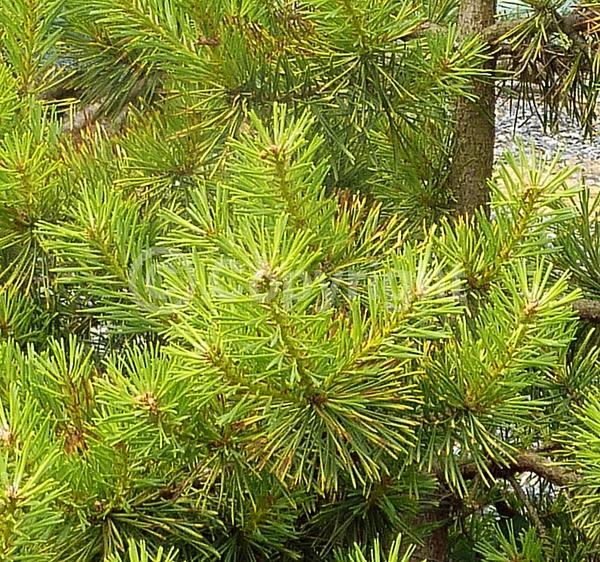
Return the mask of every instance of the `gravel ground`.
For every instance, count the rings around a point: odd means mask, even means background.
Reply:
[[[544,131],[539,119],[531,108],[525,106],[517,108],[516,103],[501,98],[497,104],[496,127],[496,158],[500,157],[505,150],[518,151],[518,142],[523,142],[526,148],[533,144],[537,149],[551,158],[558,154],[561,162],[580,167],[580,172],[574,179],[583,178],[587,184],[600,186],[600,123],[591,139],[585,138],[580,128],[565,115],[560,116],[556,132]]]

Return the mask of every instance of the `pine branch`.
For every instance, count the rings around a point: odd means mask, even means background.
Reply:
[[[527,511],[536,529],[541,537],[546,537],[546,532],[538,512],[536,508],[530,500],[520,483],[517,480],[512,473],[508,478],[508,479],[517,496]]]
[[[128,107],[124,106],[118,114],[109,118],[103,112],[103,106],[104,100],[100,100],[86,105],[74,111],[63,119],[63,124],[62,128],[63,132],[76,136],[80,135],[84,129],[92,129],[98,125],[109,133],[113,133],[121,128],[127,115]]]
[[[563,15],[556,14],[555,23],[556,29],[561,31],[579,45],[583,41],[580,33],[585,30],[587,23],[589,23],[589,16],[580,10],[575,9],[573,11]],[[482,34],[485,41],[492,46],[496,46],[500,44],[504,38],[521,25],[526,22],[529,18],[521,18],[519,19],[509,19],[500,21],[487,28]]]
[[[581,299],[573,303],[573,308],[579,315],[580,319],[585,320],[596,323],[600,323],[600,301],[597,301],[589,299]]]
[[[555,29],[564,33],[576,44],[582,48],[586,45],[582,38],[581,33],[585,31],[590,21],[589,15],[580,9],[576,9],[563,15],[556,14],[555,23]],[[499,21],[490,26],[481,33],[482,37],[487,44],[493,47],[500,47],[503,40],[512,32],[527,21],[530,18],[517,18]],[[407,40],[420,38],[427,33],[433,33],[448,32],[448,27],[440,23],[424,21],[410,34],[403,39]],[[496,55],[501,54],[505,51],[501,49],[500,51],[496,51]]]
[[[545,458],[536,452],[522,452],[514,458],[513,462],[507,466],[491,461],[487,467],[490,474],[495,477],[500,478],[509,478],[516,474],[524,472],[531,472],[549,482],[558,486],[567,486],[579,481],[579,476],[575,473],[567,469],[553,465]],[[475,463],[468,463],[461,467],[462,476],[466,479],[474,479],[481,471]]]

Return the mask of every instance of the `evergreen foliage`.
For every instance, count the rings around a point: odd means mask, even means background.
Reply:
[[[0,3],[0,550],[2,561],[133,562],[316,560],[359,562],[439,560],[595,561],[600,550],[600,417],[597,334],[573,312],[576,299],[598,297],[597,217],[593,203],[568,181],[573,171],[523,154],[506,156],[492,181],[492,214],[460,219],[449,218],[444,183],[451,145],[451,106],[480,72],[485,49],[480,37],[457,38],[454,25],[455,2],[378,0],[255,1],[251,0],[18,0]]]

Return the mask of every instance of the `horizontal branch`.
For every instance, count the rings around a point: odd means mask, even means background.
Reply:
[[[554,465],[538,453],[528,452],[523,452],[516,456],[513,462],[507,466],[492,462],[487,467],[491,475],[498,478],[507,478],[515,474],[526,472],[531,472],[547,481],[558,486],[566,486],[577,482],[579,478],[575,472]],[[464,478],[471,479],[479,474],[479,469],[475,463],[470,463],[462,466],[461,471]]]
[[[582,320],[586,320],[592,322],[600,323],[600,301],[596,301],[589,299],[579,299],[573,303],[573,309],[577,312],[579,316]]]
[[[579,33],[585,30],[589,21],[589,15],[580,9],[576,9],[563,15],[556,14],[555,20],[556,30],[561,31],[578,43],[581,39]],[[499,21],[486,29],[482,33],[484,40],[491,45],[497,45],[507,37],[510,33],[529,20],[529,18],[523,18],[519,19],[508,19]]]
[[[582,45],[580,33],[585,31],[590,20],[588,14],[580,9],[576,9],[563,15],[556,15],[555,21],[556,30],[561,31],[579,45]],[[513,19],[505,19],[498,21],[484,30],[481,34],[485,42],[492,46],[500,46],[500,43],[513,31],[528,20],[530,18],[517,18]],[[412,39],[420,37],[427,33],[436,33],[448,30],[447,26],[437,23],[425,21],[421,24],[411,33],[405,38]]]

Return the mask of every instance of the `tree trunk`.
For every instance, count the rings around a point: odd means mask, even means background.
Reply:
[[[489,193],[487,182],[492,173],[494,153],[495,129],[495,91],[493,78],[488,76],[473,81],[473,92],[477,97],[477,101],[473,102],[462,98],[458,101],[455,114],[456,122],[453,157],[449,181],[450,188],[455,199],[455,209],[458,214],[471,214],[478,208],[487,204],[489,200]],[[495,22],[496,0],[461,0],[458,25],[460,37],[473,33],[481,33]],[[492,58],[486,65],[486,70],[493,71],[496,61]]]
[[[447,562],[448,558],[448,537],[450,514],[450,504],[446,498],[442,498],[438,506],[422,514],[420,522],[426,524],[435,526],[431,533],[426,539],[423,545],[419,546],[410,558],[410,562],[421,562],[425,560],[428,562]]]

